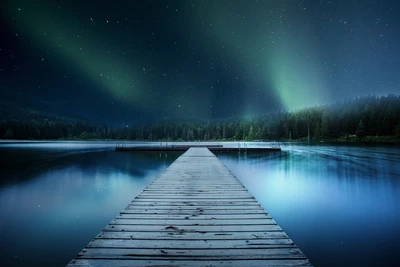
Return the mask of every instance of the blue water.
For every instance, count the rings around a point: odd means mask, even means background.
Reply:
[[[0,245],[1,249],[0,260],[2,266],[65,266],[96,235],[122,210],[156,177],[180,155],[175,153],[162,154],[158,153],[118,153],[113,150],[116,143],[52,142],[50,143],[36,143],[6,144],[0,145],[1,172],[0,201]]]
[[[400,251],[400,243],[396,241],[400,236],[400,148],[379,146],[369,147],[320,145],[316,146],[283,144],[282,152],[217,154],[222,162],[234,173],[310,259],[314,266],[397,266],[396,261]],[[1,176],[0,189],[0,261],[3,266],[64,266],[142,190],[180,155],[175,153],[128,153],[114,151],[115,142],[37,142],[33,143],[0,143]],[[249,143],[245,146],[263,145]],[[230,146],[238,145],[230,142]]]
[[[386,147],[314,146],[289,144],[282,147],[283,152],[258,154],[250,153],[244,154],[218,155],[225,165],[234,173],[310,259],[315,266],[398,266],[400,227],[400,149]]]

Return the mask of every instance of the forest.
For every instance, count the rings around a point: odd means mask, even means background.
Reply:
[[[306,108],[290,112],[280,112],[251,117],[246,117],[212,120],[167,119],[139,125],[125,125],[117,127],[104,124],[91,124],[87,122],[29,109],[19,109],[11,111],[4,109],[0,109],[0,139],[27,140],[123,140],[158,141],[210,141],[214,140],[225,141],[269,141],[273,140],[288,141],[318,141],[325,140],[358,141],[372,142],[377,141],[400,141],[400,96],[394,95],[386,96],[366,96],[330,105]]]

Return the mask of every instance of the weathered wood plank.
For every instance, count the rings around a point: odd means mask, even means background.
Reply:
[[[193,212],[182,210],[181,211],[172,209],[172,210],[157,211],[134,209],[136,210],[127,209],[123,211],[120,213],[143,214],[161,214],[182,215],[195,216],[204,215],[214,215],[219,214],[223,215],[230,214],[243,214],[241,215],[245,216],[248,214],[264,214],[263,210],[258,209],[248,210],[214,210],[192,211]]]
[[[309,263],[307,259],[275,260],[251,260],[253,261],[245,260],[228,260],[224,261],[218,260],[149,260],[124,260],[102,259],[75,259],[70,262],[69,266],[87,266],[110,267],[142,266],[153,267],[180,267],[184,266],[189,267],[210,266],[217,267],[268,267],[275,266],[273,267],[296,266],[309,266]]]
[[[230,199],[234,198],[239,199],[245,198],[248,199],[255,199],[252,197],[248,194],[230,194],[226,193],[222,195],[223,194],[210,194],[204,193],[206,194],[190,193],[180,193],[174,194],[170,193],[156,194],[143,193],[137,198],[144,198],[149,199],[147,198],[156,199],[160,198],[169,199],[190,199],[194,198],[199,199]]]
[[[278,225],[263,224],[263,225],[215,225],[208,226],[196,225],[184,225],[180,226],[168,225],[123,225],[122,224],[114,225],[109,224],[103,229],[106,231],[141,231],[164,232],[226,232],[239,232],[270,231],[283,231]]]
[[[289,239],[275,239],[253,240],[230,240],[228,243],[224,240],[131,240],[109,239],[95,239],[88,244],[86,248],[128,248],[135,249],[133,248],[142,249],[213,249],[250,249],[269,248],[273,249],[278,248],[295,248],[293,241]]]
[[[186,186],[189,189],[207,188],[211,189],[216,187],[210,187],[210,183],[212,183],[212,181],[205,181],[201,183],[189,182],[177,181],[176,180],[177,184],[170,184],[170,186],[175,186],[182,187]],[[241,189],[240,185],[238,184],[227,184],[222,181],[219,183],[217,183],[213,186],[218,186],[220,190],[229,189]],[[162,186],[163,184],[161,183],[156,186]]]
[[[131,219],[135,219],[168,220],[172,220],[170,221],[177,220],[190,219],[190,220],[194,219],[199,220],[240,220],[263,219],[269,219],[273,217],[265,213],[247,214],[245,217],[240,214],[224,214],[226,215],[216,214],[212,215],[200,214],[196,216],[189,216],[186,214],[179,214],[175,215],[169,214],[148,214],[126,213],[121,213],[114,218],[118,219],[122,218]]]
[[[138,206],[160,206],[158,207],[166,206],[170,207],[171,206],[191,206],[195,207],[200,206],[211,206],[215,205],[215,201],[210,202],[210,201],[197,202],[187,201],[172,201],[168,202],[148,201],[132,201],[129,205],[129,206],[133,205]],[[243,206],[241,207],[248,206],[256,206],[260,207],[260,204],[256,201],[254,200],[250,202],[238,201],[222,201],[218,202],[218,207],[223,206]]]
[[[310,266],[307,259],[275,221],[265,212],[261,206],[233,174],[206,148],[190,149],[180,157],[144,190],[99,233],[76,258],[70,262],[69,266],[301,266]]]
[[[260,239],[275,239],[288,238],[287,234],[284,231],[270,232],[216,232],[212,233],[208,232],[199,233],[183,232],[185,233],[175,232],[113,232],[103,231],[94,238],[111,239],[118,239],[141,240],[183,240],[225,240],[242,239],[247,240]]]
[[[193,216],[191,220],[189,216],[188,219],[178,220],[159,220],[149,219],[145,220],[143,219],[139,219],[117,218],[112,220],[109,224],[112,225],[117,225],[121,224],[126,225],[162,225],[185,226],[191,226],[195,225],[202,226],[214,226],[237,225],[262,225],[269,224],[271,225],[276,224],[275,220],[271,219],[235,220],[198,220]]]
[[[217,190],[230,192],[231,191],[242,190],[237,186],[230,186],[228,187],[224,185],[216,185],[212,186],[208,185],[209,186],[204,185],[206,186],[198,186],[194,189],[201,190],[211,190],[215,189]],[[150,188],[148,189],[154,190],[152,189],[163,190],[178,190],[176,191],[183,190],[193,190],[194,188],[195,187],[191,186],[187,186],[180,184],[182,185],[164,186],[156,186],[158,187],[153,186]]]
[[[196,216],[178,215],[164,216],[166,215],[158,215],[148,214],[150,215],[143,214],[139,214],[121,213],[113,219],[119,219],[142,220],[169,220],[173,221],[182,220],[188,220],[192,221],[196,220],[201,221],[229,221],[238,223],[245,220],[248,221],[256,220],[258,221],[262,221],[266,219],[273,219],[270,215],[262,213],[250,214],[246,216],[232,214],[224,215],[219,214],[213,215],[205,215],[201,216],[201,215]]]
[[[156,202],[158,203],[165,202],[163,203],[182,202],[189,203],[193,202],[200,203],[210,203],[209,205],[213,206],[211,205],[217,206],[220,204],[228,202],[236,203],[240,202],[255,203],[253,202],[259,203],[254,199],[242,199],[238,200],[232,199],[228,200],[220,199],[211,200],[211,201],[206,199],[190,200],[178,200],[172,199],[162,200],[140,199],[135,199],[131,202],[138,203]]]
[[[229,192],[234,191],[234,192],[243,190],[240,187],[236,186],[216,185],[212,186],[208,185],[200,186],[201,185],[196,186],[188,185],[179,184],[181,185],[161,186],[152,186],[148,189],[151,190],[158,190],[162,191],[169,190],[177,190],[178,193],[181,189],[182,191],[189,190],[213,190],[218,191]]]
[[[220,189],[217,190],[209,189],[200,190],[188,189],[175,190],[177,189],[170,190],[172,189],[149,189],[147,190],[143,190],[143,194],[161,194],[159,193],[168,194],[194,194],[192,193],[199,194],[226,194],[227,192],[231,194],[250,194],[246,191],[237,189],[224,190]]]
[[[236,197],[241,196],[249,196],[249,193],[244,191],[228,191],[224,191],[196,190],[179,191],[173,190],[174,191],[169,190],[160,190],[158,191],[145,191],[140,194],[153,195],[173,195],[171,196],[180,195],[209,195],[211,196],[225,194],[228,196]]]
[[[241,210],[245,211],[252,210],[258,210],[261,208],[258,206],[253,205],[251,206],[245,206],[247,207],[233,205],[221,206],[216,206],[210,207],[205,205],[197,206],[170,206],[170,207],[163,205],[165,206],[144,206],[130,205],[125,208],[125,210],[155,210],[159,211],[180,210],[197,211],[212,210]]]
[[[277,248],[273,249],[265,248],[228,249],[167,249],[169,248],[161,249],[142,249],[120,248],[85,248],[82,252],[78,254],[79,258],[120,259],[138,259],[142,258],[159,259],[169,259],[172,257],[175,259],[190,259],[194,260],[195,258],[206,259],[222,259],[226,260],[233,259],[305,259],[305,257],[298,248]]]
[[[232,196],[219,195],[217,196],[195,196],[197,195],[189,196],[183,196],[177,195],[176,197],[172,197],[168,195],[140,195],[135,199],[150,199],[154,200],[163,199],[169,200],[173,199],[180,200],[190,200],[194,201],[199,200],[217,200],[221,199],[228,200],[235,196]],[[236,199],[254,199],[254,197],[247,196],[244,196],[240,197],[236,197]]]

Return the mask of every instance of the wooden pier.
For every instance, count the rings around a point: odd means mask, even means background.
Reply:
[[[258,152],[277,151],[281,151],[281,148],[279,146],[269,147],[249,147],[245,146],[239,147],[241,146],[235,147],[226,147],[222,145],[182,145],[160,146],[132,146],[126,145],[120,142],[115,148],[116,151],[151,151],[155,152],[176,151],[186,151],[190,148],[208,148],[212,152]]]
[[[67,266],[310,266],[308,259],[239,181],[207,148],[190,148],[169,167],[140,194],[116,217],[70,262]]]

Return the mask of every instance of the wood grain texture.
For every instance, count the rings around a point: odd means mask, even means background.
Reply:
[[[190,148],[144,190],[122,211],[70,262],[67,266],[311,266],[307,258],[281,228],[261,206],[233,174],[206,148]]]

